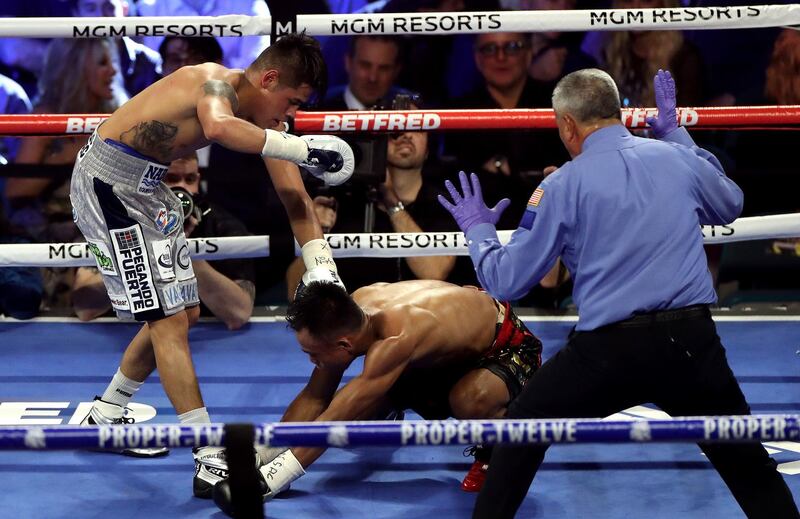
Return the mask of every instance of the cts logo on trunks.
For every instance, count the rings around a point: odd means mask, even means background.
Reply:
[[[160,308],[160,304],[156,294],[146,247],[142,240],[142,233],[140,225],[136,224],[128,228],[111,231],[112,238],[118,265],[132,313],[137,313]]]
[[[177,258],[177,264],[180,269],[185,271],[190,269],[191,265],[191,259],[187,243],[186,243],[185,239],[176,244],[179,248]]]
[[[166,174],[168,168],[166,166],[156,163],[148,162],[143,171],[138,184],[137,192],[141,194],[152,194],[159,185]]]
[[[181,282],[196,279],[193,271],[190,253],[186,238],[183,233],[179,233],[176,237],[173,247],[178,252],[175,256],[175,270],[177,281]]]
[[[91,252],[95,259],[97,267],[101,273],[116,276],[117,272],[115,268],[109,251],[107,247],[103,242],[87,240],[87,246],[89,251]]]

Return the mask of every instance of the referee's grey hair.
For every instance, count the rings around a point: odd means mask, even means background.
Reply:
[[[565,76],[557,84],[552,95],[552,105],[557,114],[569,113],[579,123],[587,123],[598,119],[621,118],[620,111],[621,106],[619,94],[616,84],[610,75],[599,69],[590,68],[576,71]]]

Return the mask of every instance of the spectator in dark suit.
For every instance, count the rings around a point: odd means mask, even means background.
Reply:
[[[478,109],[551,108],[550,91],[539,88],[528,76],[528,70],[532,57],[530,38],[526,33],[507,32],[476,35],[474,42],[474,58],[485,83],[469,94],[455,101],[453,108]],[[471,171],[480,171],[513,177],[535,177],[534,182],[540,181],[545,167],[561,164],[569,159],[561,147],[558,137],[553,130],[528,134],[516,131],[454,133],[446,136],[445,152],[456,156],[460,165]],[[520,192],[531,192],[526,188]]]
[[[468,46],[461,46],[470,38],[462,36],[446,37],[429,34],[416,34],[406,37],[408,51],[404,69],[398,81],[403,86],[421,95],[429,107],[443,108],[454,97],[450,91],[464,92],[457,87],[466,84],[473,84],[477,80],[473,68],[469,66]],[[427,13],[462,12],[467,11],[497,11],[499,7],[497,0],[388,0],[379,10],[384,13],[404,13],[408,12]]]
[[[350,46],[344,60],[344,65],[348,78],[348,83],[331,89],[326,98],[321,104],[321,108],[329,110],[363,110],[378,106],[385,107],[389,106],[397,93],[406,93],[401,89],[397,88],[394,84],[402,68],[402,42],[397,37],[376,35],[354,36],[350,42]]]
[[[593,68],[597,66],[596,60],[581,50],[581,43],[585,34],[578,32],[560,32],[549,31],[545,32],[534,32],[531,37],[532,47],[532,60],[528,70],[531,79],[540,90],[551,92],[562,77],[574,71],[586,68]],[[571,10],[575,9],[576,0],[522,0],[520,7],[533,10]]]
[[[163,39],[159,47],[158,51],[163,61],[162,74],[165,76],[184,66],[201,64],[206,62],[223,63],[223,51],[218,41],[213,37],[192,37],[168,36]]]

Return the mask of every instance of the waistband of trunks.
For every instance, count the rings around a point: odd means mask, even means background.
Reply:
[[[87,169],[94,176],[113,185],[120,184],[131,187],[142,194],[151,194],[166,174],[168,166],[157,162],[152,162],[140,157],[135,156],[121,149],[106,142],[95,133],[90,138],[86,148],[79,153],[80,167]]]
[[[497,300],[493,298],[493,302],[498,310],[495,336],[491,346],[484,352],[483,356],[486,357],[490,356],[503,347],[507,346],[515,331],[515,326],[510,318],[512,314],[510,303]]]

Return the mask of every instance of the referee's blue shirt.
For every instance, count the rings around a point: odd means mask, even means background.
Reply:
[[[720,225],[731,223],[742,212],[743,194],[739,187],[726,176],[718,160],[710,153],[696,146],[684,128],[675,129],[661,141],[636,137],[620,124],[598,129],[585,139],[580,154],[544,180],[531,197],[519,227],[505,246],[500,245],[494,225],[478,224],[467,233],[470,254],[483,287],[494,297],[504,300],[518,299],[527,293],[552,267],[559,255],[574,279],[573,298],[579,313],[578,330],[589,330],[628,318],[637,313],[717,302],[703,246],[701,224]]]

